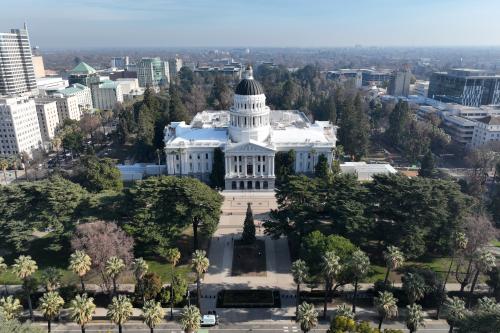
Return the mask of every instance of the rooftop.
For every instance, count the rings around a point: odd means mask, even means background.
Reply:
[[[367,181],[372,179],[374,175],[379,174],[393,174],[397,173],[397,170],[393,168],[390,164],[368,164],[365,162],[346,162],[340,165],[342,173],[357,174],[359,180],[363,181]]]
[[[97,73],[97,71],[93,68],[84,62],[80,62],[77,66],[73,68],[70,72],[71,75],[87,75]]]
[[[489,125],[500,125],[500,116],[497,116],[491,115],[486,117],[478,119],[479,122]]]
[[[76,83],[71,86],[64,89],[58,90],[57,93],[59,93],[65,96],[70,96],[80,92],[83,90],[88,89],[85,85],[80,84]]]

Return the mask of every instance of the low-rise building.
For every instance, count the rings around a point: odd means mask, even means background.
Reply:
[[[75,84],[70,87],[58,91],[50,95],[51,98],[55,99],[57,104],[59,121],[62,122],[67,118],[75,120],[80,120],[84,110],[89,110],[93,108],[91,89],[81,84]]]
[[[119,102],[123,102],[123,93],[121,84],[119,82],[107,80],[100,83],[92,86],[92,93],[93,97],[94,107],[103,110],[110,110]]]
[[[0,156],[9,156],[19,154],[25,152],[31,155],[34,150],[40,148],[42,144],[42,139],[38,119],[37,112],[34,100],[26,97],[10,97],[0,98]]]
[[[452,140],[464,146],[470,145],[472,141],[475,125],[476,127],[476,121],[455,115],[446,115],[443,119],[443,124],[445,131],[451,136]]]
[[[63,89],[68,86],[68,81],[63,79],[62,77],[45,77],[41,78],[37,78],[36,81],[38,89],[40,93],[40,95],[49,95],[49,94],[57,91]]]
[[[328,70],[326,78],[331,80],[343,83],[348,82],[352,82],[355,88],[361,88],[363,82],[362,79],[362,74],[361,70],[349,69],[341,69],[339,70],[329,71]]]
[[[471,146],[476,148],[493,142],[500,142],[500,116],[491,115],[477,120],[473,135],[472,139]]]
[[[372,163],[368,164],[365,162],[346,162],[340,165],[341,172],[345,174],[355,174],[359,181],[371,181],[374,175],[381,174],[389,175],[390,174],[396,174],[397,170],[393,168],[390,164],[382,164]]]
[[[59,123],[59,119],[58,112],[57,103],[55,100],[47,98],[36,98],[35,102],[39,125],[41,133],[43,143],[45,144],[50,142],[54,137],[56,129]]]

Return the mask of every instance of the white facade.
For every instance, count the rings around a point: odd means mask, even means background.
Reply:
[[[92,86],[92,92],[94,104],[94,107],[103,110],[110,110],[119,102],[123,102],[124,98],[121,84],[118,82],[108,80]]]
[[[46,77],[42,78],[37,78],[36,80],[37,86],[41,95],[46,95],[50,93],[50,91],[55,91],[63,89],[68,86],[68,80],[65,80],[60,77]]]
[[[327,122],[319,122],[311,123],[304,114],[296,110],[272,111],[266,105],[266,98],[259,84],[253,78],[251,69],[247,69],[246,75],[236,89],[233,106],[227,111],[204,111],[197,114],[189,125],[184,122],[173,122],[165,129],[166,174],[192,176],[207,181],[212,170],[215,148],[219,148],[224,152],[225,190],[273,190],[275,183],[275,156],[277,152],[287,152],[293,149],[296,153],[295,171],[299,173],[312,173],[320,155],[326,156],[330,166],[332,161],[332,152],[336,142],[336,127]]]
[[[48,144],[54,137],[55,131],[59,123],[59,118],[58,113],[57,102],[52,99],[35,99],[36,109],[38,117],[38,120],[43,142]]]
[[[18,154],[25,152],[31,155],[33,150],[38,149],[42,143],[42,139],[34,100],[27,97],[10,97],[8,98],[0,98],[0,156],[6,156]]]
[[[341,172],[345,174],[355,174],[359,181],[371,181],[374,175],[385,174],[385,175],[396,174],[397,170],[393,168],[390,164],[376,164],[374,163],[368,164],[365,162],[346,162],[340,165]]]
[[[0,33],[0,95],[14,95],[29,92],[33,94],[37,94],[37,88],[30,44],[27,27],[25,25],[24,29],[12,29],[10,33]],[[4,16],[8,11],[5,9]]]
[[[50,96],[56,100],[58,111],[58,116],[61,123],[67,118],[74,120],[79,120],[85,110],[89,110],[93,108],[91,92],[90,88],[80,84],[75,84],[70,87],[58,91]]]
[[[500,142],[500,116],[487,116],[487,117],[480,119],[476,121],[476,126],[474,127],[474,131],[471,144],[472,147],[479,147],[488,144],[492,142]]]
[[[130,94],[131,92],[143,90],[139,87],[138,79],[136,78],[119,78],[115,81],[118,82],[122,88],[122,93],[125,94]]]

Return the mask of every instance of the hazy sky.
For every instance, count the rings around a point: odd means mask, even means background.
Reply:
[[[228,46],[274,46],[278,47],[295,46],[305,47],[328,46],[352,46],[356,44],[386,46],[459,46],[500,45],[500,0],[18,0],[14,1],[0,0],[0,32],[22,26],[24,20],[28,22],[32,44],[47,48],[129,47]]]

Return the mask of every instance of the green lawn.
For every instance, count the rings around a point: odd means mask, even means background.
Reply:
[[[31,243],[28,253],[37,263],[39,270],[34,274],[35,278],[40,279],[42,275],[42,271],[48,267],[55,267],[61,270],[62,274],[62,284],[79,284],[79,279],[74,273],[67,269],[68,265],[68,258],[71,251],[69,248],[61,248],[55,249],[51,248],[53,241],[52,236],[47,235],[42,237],[34,239]],[[145,258],[148,263],[150,271],[158,274],[164,283],[168,283],[172,274],[170,264],[155,258],[151,259]],[[179,272],[186,278],[189,283],[194,282],[194,276],[191,272],[190,268],[187,264],[187,258],[183,258],[180,265],[175,269]],[[0,285],[7,284],[21,284],[21,281],[13,275],[9,268],[7,271],[0,274]],[[124,272],[119,279],[119,283],[134,283],[135,281],[132,272]],[[100,278],[97,274],[91,272],[85,279],[86,283],[98,283]],[[5,256],[6,262],[10,265],[14,262],[15,256]],[[182,240],[189,244],[190,238]],[[183,253],[183,256],[188,256]]]
[[[496,247],[500,247],[500,240],[495,240],[491,242],[491,245]]]

